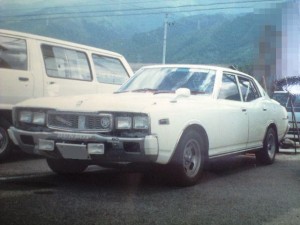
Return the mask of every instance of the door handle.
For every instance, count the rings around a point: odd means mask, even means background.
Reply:
[[[246,108],[242,108],[242,112],[246,112],[248,110]]]
[[[263,111],[267,111],[267,108],[263,107]]]
[[[18,77],[19,81],[29,81],[29,78],[25,77],[19,77],[19,79]]]

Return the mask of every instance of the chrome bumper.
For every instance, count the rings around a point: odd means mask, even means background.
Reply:
[[[57,131],[51,132],[33,132],[16,129],[15,127],[10,127],[8,130],[10,137],[16,145],[17,145],[24,151],[28,153],[42,155],[50,157],[87,160],[97,160],[105,162],[125,162],[148,161],[155,161],[158,155],[159,150],[158,145],[158,138],[154,135],[149,135],[143,138],[126,138],[107,136],[96,134],[62,132]]]

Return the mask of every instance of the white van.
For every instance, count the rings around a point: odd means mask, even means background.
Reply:
[[[289,129],[287,135],[284,137],[294,142],[294,144],[300,143],[300,136],[299,138],[300,130],[300,94],[296,93],[292,93],[285,91],[275,91],[272,96],[273,99],[277,101],[283,106],[285,107],[288,113],[289,123],[290,128]],[[292,111],[294,111],[294,119],[293,116]],[[299,85],[297,85],[298,89],[299,91]],[[290,87],[292,86],[291,84]],[[292,108],[293,105],[293,110]]]
[[[117,53],[87,46],[77,44],[70,42],[24,33],[0,29],[0,159],[5,157],[10,151],[11,144],[6,130],[10,125],[12,121],[11,110],[13,105],[26,99],[47,96],[58,96],[75,95],[97,93],[106,93],[114,91],[133,74],[132,70],[123,56]]]

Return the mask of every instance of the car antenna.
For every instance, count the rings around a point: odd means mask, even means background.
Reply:
[[[234,70],[238,70],[236,65],[230,65],[229,68]]]

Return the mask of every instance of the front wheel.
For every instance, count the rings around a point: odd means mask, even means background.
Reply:
[[[84,162],[78,160],[66,159],[53,159],[47,158],[47,163],[51,170],[56,173],[59,174],[78,174],[82,172],[87,168],[88,164]]]
[[[182,186],[188,186],[196,184],[200,177],[202,173],[204,164],[204,144],[203,139],[200,134],[193,130],[189,130],[183,134],[177,147],[175,154],[171,163],[171,169],[170,173],[172,180],[176,182],[177,185]]]
[[[0,123],[0,160],[3,159],[7,158],[10,153],[11,153],[12,149],[12,143],[10,139],[8,134],[7,129],[5,129]]]
[[[277,142],[277,137],[276,133],[274,129],[270,127],[267,131],[263,144],[263,148],[257,152],[256,153],[256,158],[260,163],[268,165],[268,164],[272,164],[274,162],[276,153],[278,151],[279,147],[278,140]]]

